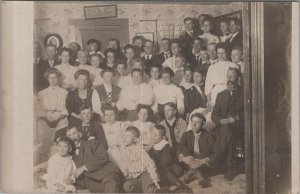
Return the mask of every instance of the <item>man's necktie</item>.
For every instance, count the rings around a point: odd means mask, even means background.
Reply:
[[[165,54],[165,59],[168,59],[169,58],[168,54]]]
[[[200,133],[198,134],[196,134],[195,137],[194,149],[194,153],[199,155],[200,154],[199,141]]]

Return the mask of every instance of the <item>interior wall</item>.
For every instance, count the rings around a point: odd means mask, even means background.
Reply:
[[[291,3],[264,3],[264,41],[265,75],[265,153],[266,193],[289,193],[291,186],[291,40],[291,15],[292,11],[291,7]]]
[[[129,39],[131,40],[134,35],[142,29],[144,32],[148,30],[149,32],[155,31],[153,25],[141,24],[140,20],[158,20],[157,31],[158,29],[158,38],[162,38],[162,36],[167,36],[165,33],[167,29],[174,27],[175,37],[179,35],[183,29],[183,19],[186,17],[196,17],[201,14],[210,14],[214,16],[217,16],[241,10],[243,4],[239,2],[233,3],[225,3],[207,4],[193,3],[175,3],[173,2],[168,4],[154,3],[141,4],[135,3],[118,2],[117,5],[118,18],[129,18]],[[69,19],[85,19],[84,14],[84,6],[88,6],[106,4],[115,4],[111,2],[67,2],[35,2],[35,32],[34,39],[43,45],[43,38],[49,33],[57,33],[62,36],[65,46],[74,40],[73,28],[70,26]]]

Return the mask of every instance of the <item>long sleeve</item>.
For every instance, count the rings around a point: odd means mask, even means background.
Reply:
[[[159,180],[158,175],[156,171],[156,167],[154,162],[150,157],[146,151],[143,148],[141,152],[142,154],[142,159],[143,163],[145,166],[153,181],[155,180]]]
[[[104,145],[105,149],[108,149],[108,145],[107,141],[102,125],[101,126],[100,122],[97,122],[96,126],[95,127],[96,139],[99,139],[102,144]]]
[[[188,148],[188,141],[190,141],[187,136],[187,132],[185,132],[182,137],[178,146],[177,154],[179,155],[182,154],[184,156],[190,156],[191,154]]]
[[[217,125],[221,124],[220,123],[221,118],[222,120],[221,114],[221,110],[222,106],[221,108],[222,103],[220,94],[217,95],[217,96],[215,105],[212,112],[211,117],[212,121]]]
[[[151,86],[147,85],[148,84],[143,84],[141,88],[142,89],[141,94],[141,96],[140,103],[145,105],[149,105],[151,106],[153,104],[154,100],[154,94]]]
[[[160,167],[163,169],[170,167],[170,166],[172,162],[171,154],[171,150],[169,145],[167,145],[161,150],[160,157]]]
[[[212,82],[213,77],[212,79],[213,73],[212,67],[211,65],[208,69],[207,75],[205,81],[205,94],[206,96],[210,94],[212,92],[213,86],[213,80]]]
[[[92,107],[94,112],[102,116],[103,114],[101,110],[101,102],[100,98],[96,89],[93,91],[92,98]]]
[[[75,103],[73,94],[71,93],[73,92],[69,92],[66,98],[66,102],[65,105],[66,103],[66,108],[69,114],[70,115],[74,110],[75,104],[73,103]]]
[[[184,96],[182,90],[180,88],[176,88],[177,90],[177,107],[179,114],[183,114],[185,110],[184,103]]]
[[[87,172],[92,172],[97,169],[105,163],[109,161],[109,157],[107,152],[102,143],[99,142],[95,140],[89,140],[90,146],[91,144],[91,148],[93,151],[93,155],[92,160],[85,160],[87,161],[83,164],[86,166],[87,170]]]

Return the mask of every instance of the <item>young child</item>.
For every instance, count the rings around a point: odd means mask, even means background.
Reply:
[[[204,48],[200,50],[201,65],[200,66],[203,70],[205,74],[206,74],[210,65],[210,62],[208,52],[206,48]]]
[[[234,47],[231,52],[231,56],[232,62],[239,66],[239,68],[242,74],[243,74],[244,70],[243,54],[243,52],[241,48],[239,47]]]
[[[126,129],[123,135],[123,145],[120,150],[121,151],[120,158],[121,159],[120,164],[120,168],[124,175],[126,180],[123,186],[125,193],[155,193],[156,189],[160,189],[158,173],[157,175],[156,171],[156,167],[153,161],[139,143],[140,135],[140,131],[135,127],[130,126]]]
[[[184,73],[184,67],[188,66],[187,63],[186,58],[180,54],[176,57],[175,62],[175,67],[171,69],[175,72],[173,73],[175,73],[173,79],[173,83],[178,86],[180,86],[181,82],[183,81]]]
[[[73,145],[73,144],[72,140],[67,137],[63,137],[59,138],[57,143],[58,149],[58,153],[54,154],[48,161],[48,163],[47,174],[44,174],[41,178],[46,181],[46,187],[48,192],[75,192],[76,190],[73,184],[75,181],[75,179],[73,175],[76,171],[76,167],[72,159],[71,153]]]
[[[132,125],[140,130],[141,138],[141,143],[146,151],[151,150],[149,149],[153,146],[153,142],[151,136],[152,132],[152,128],[154,125],[154,123],[150,121],[151,108],[149,106],[140,104],[140,105],[137,106],[138,118],[139,119],[133,122],[132,121]]]
[[[213,42],[218,43],[220,42],[218,37],[212,34],[211,35],[212,26],[212,22],[210,18],[205,18],[203,21],[203,26],[202,24],[201,28],[203,32],[203,34],[199,36],[200,38],[204,39],[204,40],[206,44],[204,45],[208,45],[208,44]]]
[[[153,88],[161,84],[161,79],[160,81],[161,75],[161,69],[159,65],[152,65],[151,68],[150,75],[151,77],[148,83],[152,88]]]
[[[91,67],[93,67],[93,70],[90,72],[91,76],[92,87],[95,88],[97,86],[102,84],[103,82],[102,78],[100,74],[103,69],[100,68],[101,63],[102,65],[103,60],[102,56],[98,54],[94,54],[90,56],[90,59]]]
[[[171,148],[168,142],[168,141],[165,140],[166,136],[166,130],[164,126],[160,125],[154,125],[152,135],[154,143],[154,145],[151,149],[150,151],[150,155],[154,160],[157,167],[157,172],[158,172],[161,179],[165,178],[167,182],[172,185],[168,188],[172,191],[177,190],[180,186],[184,185],[178,180],[178,177],[182,176],[183,172],[182,168],[178,165],[176,163],[175,155],[171,152]]]

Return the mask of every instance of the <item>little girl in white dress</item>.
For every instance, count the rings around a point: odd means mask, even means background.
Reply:
[[[144,149],[147,151],[150,150],[154,143],[152,139],[152,129],[154,125],[154,123],[150,122],[148,118],[149,118],[150,109],[148,106],[144,105],[138,105],[137,109],[138,113],[138,120],[132,122],[132,126],[133,126],[139,129],[141,135],[140,136],[140,144],[142,144]]]
[[[51,156],[52,157],[48,160],[48,164],[47,173],[42,176],[41,178],[45,181],[46,181],[46,191],[51,192],[76,192],[76,188],[73,184],[75,181],[74,174],[76,170],[76,168],[75,164],[72,159],[71,153],[72,149],[72,140],[67,137],[63,137],[58,140],[57,148],[58,152]]]

